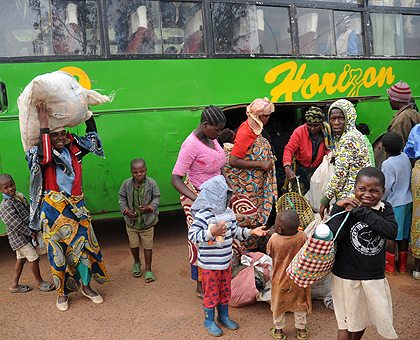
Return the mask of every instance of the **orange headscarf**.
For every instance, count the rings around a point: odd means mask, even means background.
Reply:
[[[270,114],[275,111],[274,105],[266,96],[264,99],[258,98],[253,101],[247,108],[246,113],[248,117],[248,122],[250,127],[251,127],[255,134],[259,135],[262,131],[263,127],[263,123],[260,119],[261,116]]]

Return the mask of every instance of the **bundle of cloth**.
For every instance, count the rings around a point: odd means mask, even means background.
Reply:
[[[61,130],[64,127],[75,127],[89,119],[92,115],[92,111],[88,107],[108,102],[109,98],[93,90],[88,90],[82,87],[72,75],[63,71],[57,71],[37,76],[27,85],[22,93],[18,98],[19,117],[21,137],[23,146],[25,153],[33,146],[38,145],[40,128],[37,110],[35,104],[42,100],[48,103],[48,106],[52,108],[50,115],[49,122],[50,132]]]

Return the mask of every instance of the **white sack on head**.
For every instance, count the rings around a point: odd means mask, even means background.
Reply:
[[[58,71],[36,76],[26,87],[18,99],[19,117],[21,137],[24,150],[26,152],[33,146],[38,144],[40,127],[37,110],[35,104],[42,100],[46,102],[47,108],[52,107],[49,119],[49,128],[53,130],[59,127],[74,127],[82,123],[87,120],[92,116],[92,112],[88,109],[88,105],[93,105],[102,104],[110,99],[92,90],[87,90],[82,87],[73,76],[66,72]]]

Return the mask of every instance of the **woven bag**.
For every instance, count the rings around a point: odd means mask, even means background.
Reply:
[[[304,230],[314,219],[314,214],[312,209],[308,201],[305,197],[301,195],[301,191],[299,182],[299,178],[297,175],[296,179],[299,193],[293,192],[291,190],[291,185],[289,182],[289,192],[282,195],[278,200],[276,204],[276,209],[277,213],[283,210],[293,210],[297,212],[299,216],[300,221],[300,225]]]
[[[286,270],[287,275],[300,287],[305,288],[321,279],[331,272],[335,259],[336,249],[335,238],[331,241],[327,241],[313,238],[313,233],[292,260]],[[348,212],[336,234],[336,237],[350,214]],[[334,217],[345,212],[344,210],[330,217],[326,222],[327,222]]]

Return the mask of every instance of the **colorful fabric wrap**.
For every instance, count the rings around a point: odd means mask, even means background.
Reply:
[[[76,267],[79,262],[83,263],[90,271],[93,278],[99,283],[108,283],[109,279],[105,265],[103,261],[99,245],[92,227],[90,214],[85,205],[84,196],[70,196],[63,192],[50,191],[46,193],[41,205],[40,213],[41,217],[41,224],[43,228],[43,237],[47,245],[47,252],[55,285],[59,295],[66,295],[71,292],[79,290],[80,284],[76,274]]]
[[[412,254],[416,259],[420,259],[420,160],[417,160],[414,167],[412,171],[411,184],[413,199],[413,208],[412,223],[410,237],[410,242]]]
[[[331,272],[334,264],[336,249],[335,238],[331,241],[327,241],[314,238],[312,233],[306,242],[290,263],[286,270],[287,275],[300,287],[305,288],[326,276]],[[348,212],[336,234],[337,236],[347,220],[350,213]],[[330,217],[325,223],[339,214],[346,213],[345,210]]]
[[[38,147],[34,145],[28,152],[24,158],[28,161],[28,165],[30,172],[30,220],[29,227],[34,230],[40,230],[41,226],[40,221],[40,211],[43,195],[43,179],[42,170],[38,160]],[[101,140],[99,136],[96,132],[91,131],[84,136],[79,136],[72,134],[73,137],[78,146],[87,150],[97,156],[104,157],[104,153]],[[60,153],[53,149],[52,154],[53,159],[56,164],[59,164],[63,167],[63,171],[70,176],[73,172],[71,166],[64,160],[60,157]]]

